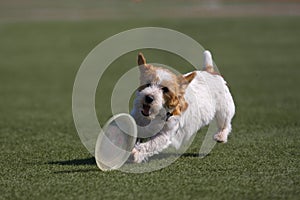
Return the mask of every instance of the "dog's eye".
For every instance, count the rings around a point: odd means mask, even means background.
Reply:
[[[149,82],[147,85],[146,83],[146,87],[150,87],[151,85]]]
[[[163,87],[162,89],[163,93],[165,93],[169,92],[169,89],[167,87]]]

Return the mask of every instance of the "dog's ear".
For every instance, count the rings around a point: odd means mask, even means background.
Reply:
[[[181,75],[179,78],[179,82],[181,89],[185,90],[189,84],[195,77],[197,72],[195,71],[186,75]]]
[[[179,115],[183,112],[188,108],[188,104],[185,99],[184,96],[185,90],[191,82],[195,77],[197,72],[193,71],[195,72],[190,73],[186,75],[179,75],[178,78],[179,87],[178,100],[179,100],[178,103],[173,112],[173,115]]]
[[[139,66],[139,71],[140,69],[141,74],[143,74],[147,71],[152,69],[152,65],[146,63],[146,60],[142,53],[139,53],[138,56],[137,62]]]
[[[137,61],[139,66],[144,65],[146,64],[146,60],[143,54],[141,53],[139,53],[138,56],[138,60]]]

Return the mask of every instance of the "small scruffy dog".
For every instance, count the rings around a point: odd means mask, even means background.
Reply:
[[[214,139],[219,142],[225,143],[231,130],[231,121],[235,112],[235,106],[232,97],[224,79],[219,74],[214,71],[212,57],[210,51],[204,51],[204,66],[203,71],[195,71],[182,75],[176,75],[167,69],[147,64],[143,54],[139,52],[138,59],[138,63],[140,71],[140,86],[137,92],[134,102],[134,107],[131,114],[140,128],[139,135],[143,132],[153,132],[149,140],[142,143],[137,143],[132,151],[134,162],[139,163],[145,161],[152,156],[159,153],[171,145],[178,149],[184,141],[186,141],[202,127],[209,124],[215,118],[217,123],[218,131],[214,136]]]

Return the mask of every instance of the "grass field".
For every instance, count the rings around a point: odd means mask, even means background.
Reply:
[[[8,22],[0,24],[0,156],[0,199],[298,199],[300,195],[300,125],[299,121],[300,97],[299,89],[300,81],[300,28],[299,17],[245,18],[238,19],[232,18],[169,20],[128,20],[61,22]],[[94,160],[81,143],[73,123],[71,108],[72,88],[76,73],[81,63],[90,50],[107,37],[128,29],[143,26],[156,26],[170,28],[180,31],[190,36],[212,51],[220,70],[230,85],[237,107],[231,136],[227,144],[217,144],[209,156],[203,159],[193,156],[199,152],[202,136],[197,137],[188,152],[169,167],[154,172],[141,174],[130,174],[117,171],[105,172],[98,170]],[[105,74],[113,80],[122,66],[135,66],[135,51],[114,63],[112,69]],[[176,60],[168,59],[170,55],[150,52],[148,59],[154,62],[160,62],[171,66],[180,67]],[[102,124],[111,116],[109,112],[97,104],[97,108],[103,117],[99,119]],[[101,93],[96,100],[101,102]]]

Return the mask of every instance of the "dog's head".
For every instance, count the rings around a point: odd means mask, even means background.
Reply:
[[[192,81],[196,74],[196,72],[189,73],[188,75],[176,75],[169,70],[164,68],[154,66],[146,63],[146,60],[141,52],[138,55],[138,63],[140,71],[140,86],[137,91],[137,96],[135,100],[134,106],[135,114],[145,119],[152,120],[161,113],[161,109],[166,111],[163,113],[168,113],[172,115],[179,115],[187,109],[188,105],[184,97],[185,90],[190,82]]]

